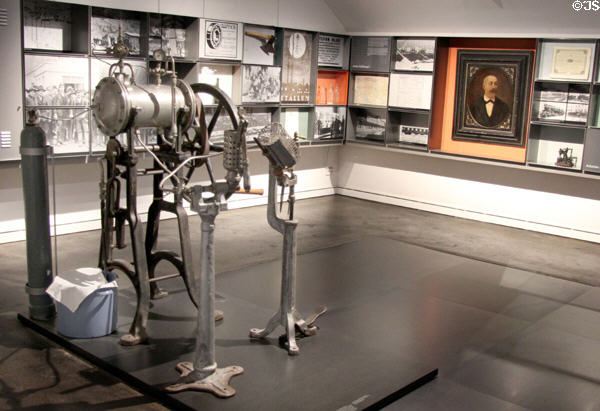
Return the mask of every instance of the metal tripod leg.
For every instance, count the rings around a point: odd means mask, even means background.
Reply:
[[[176,369],[182,374],[175,384],[165,387],[168,392],[177,392],[185,390],[193,390],[208,391],[220,397],[229,397],[235,395],[235,389],[228,384],[233,376],[243,373],[243,368],[238,366],[230,366],[221,369],[217,368],[215,357],[215,326],[214,319],[215,281],[214,258],[214,222],[219,210],[219,205],[215,203],[201,204],[198,211],[202,220],[201,251],[201,262],[200,283],[196,289],[200,292],[197,299],[199,303],[198,310],[194,363],[184,362],[178,364]]]

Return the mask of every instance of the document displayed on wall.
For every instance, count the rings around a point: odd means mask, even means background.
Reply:
[[[281,102],[308,103],[310,98],[311,72],[312,48],[312,34],[306,32],[286,30],[284,36],[282,79]]]
[[[201,58],[215,58],[237,60],[241,60],[242,52],[242,24],[235,22],[227,22],[204,19],[201,19],[200,38],[200,48],[199,53]]]
[[[343,37],[319,34],[318,51],[318,65],[322,66],[343,67],[344,47],[344,39]]]
[[[557,47],[554,48],[550,78],[568,79],[575,80],[588,80],[592,53],[592,47]]]
[[[387,105],[388,83],[388,76],[383,76],[356,75],[354,81],[354,99],[353,104],[360,105],[376,105],[383,106]]]
[[[432,82],[432,75],[392,73],[390,78],[389,106],[420,109],[430,109]]]
[[[71,49],[71,15],[69,5],[65,5],[58,3],[24,2],[23,7],[23,23],[24,49],[37,49],[63,51]]]

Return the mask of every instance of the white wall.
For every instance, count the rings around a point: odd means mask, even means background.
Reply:
[[[56,176],[56,209],[57,233],[62,234],[100,228],[99,193],[99,184],[100,169],[95,159],[86,163],[81,159],[63,160],[55,166]],[[338,168],[338,146],[314,146],[301,148],[301,156],[296,168],[298,183],[296,187],[296,197],[300,199],[334,194],[334,183],[331,171]],[[0,243],[25,240],[21,178],[21,170],[16,166],[2,170],[2,175],[6,177],[0,188]],[[248,195],[233,195],[227,203],[230,209],[265,204],[267,201],[268,161],[256,148],[249,153],[252,188],[265,189],[264,196]],[[147,210],[152,200],[151,177],[138,177],[138,209],[141,219],[145,222]],[[225,174],[219,157],[212,162],[216,178],[223,178]],[[194,176],[193,183],[206,183],[209,179],[203,167]],[[139,167],[151,166],[151,158],[146,158],[140,162]],[[121,205],[125,205],[123,183]],[[53,169],[50,165],[50,184]],[[50,189],[51,204],[53,195],[52,189]],[[165,217],[173,217],[165,213]]]
[[[121,0],[61,0],[59,1],[103,7],[199,17],[203,17],[282,27],[337,33],[346,33],[344,27],[330,8],[323,0],[182,0],[129,0],[125,2]]]
[[[347,145],[340,151],[340,169],[336,171],[337,192],[345,195],[472,219],[591,241],[600,242],[600,219],[597,214],[600,209],[600,179],[584,178],[570,175],[549,173],[530,168],[517,167],[502,163],[490,164],[444,156],[409,154],[397,151],[385,151],[367,146]]]

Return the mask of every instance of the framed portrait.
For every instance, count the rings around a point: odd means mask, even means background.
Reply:
[[[452,140],[458,140],[524,147],[527,124],[528,105],[530,92],[533,52],[529,51],[459,49],[457,57],[457,77]]]

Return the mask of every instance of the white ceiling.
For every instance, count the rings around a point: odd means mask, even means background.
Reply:
[[[586,10],[575,11],[572,6],[574,0],[384,0],[323,0],[331,9],[348,33],[353,34],[362,33],[452,36],[519,37],[600,37],[600,11]]]

